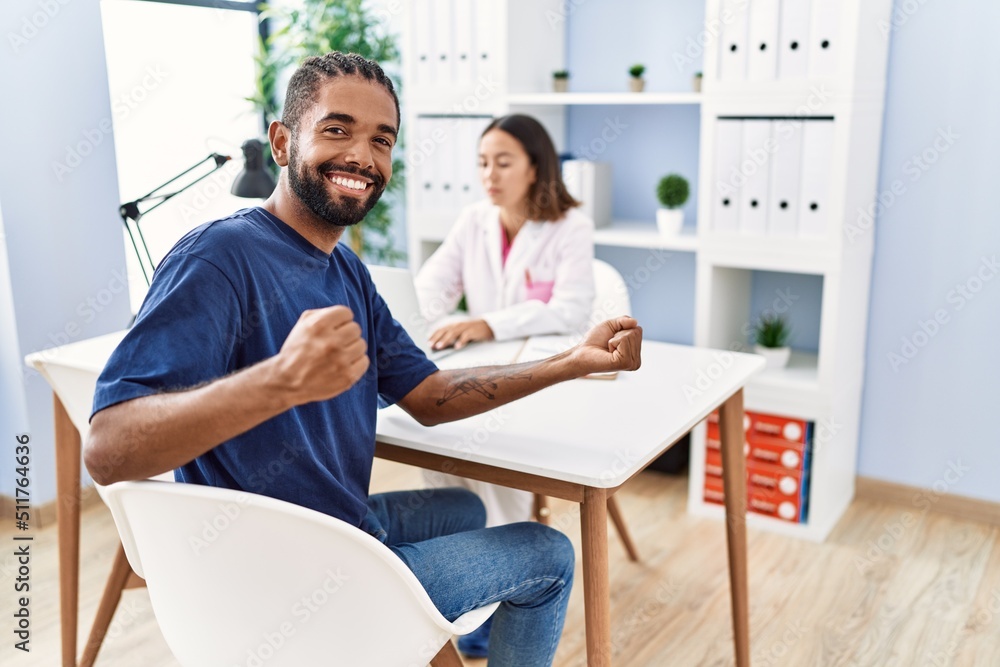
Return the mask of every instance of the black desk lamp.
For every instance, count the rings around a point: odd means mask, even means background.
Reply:
[[[133,201],[121,204],[119,212],[137,256],[145,280],[148,286],[155,266],[141,229],[140,222],[145,215],[170,199],[191,187],[221,168],[231,159],[229,156],[213,153],[146,194]],[[251,138],[242,145],[245,161],[244,169],[237,175],[230,192],[237,196],[251,198],[267,198],[273,191],[276,183],[264,167],[262,142]],[[176,181],[209,161],[215,162],[210,170],[182,187],[170,192],[161,192]],[[140,205],[147,202],[156,202],[144,210],[140,210]]]
[[[270,197],[276,186],[273,176],[264,168],[264,154],[262,142],[256,139],[249,139],[242,144],[242,150],[244,157],[244,168],[237,176],[232,185],[231,193],[236,196],[248,198],[265,198]]]

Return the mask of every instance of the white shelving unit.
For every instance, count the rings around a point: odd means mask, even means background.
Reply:
[[[508,97],[508,103],[512,105],[543,106],[606,105],[699,105],[704,97],[699,93],[661,93],[653,92],[638,94],[629,92],[623,93],[578,93],[568,92],[560,93],[513,94]]]
[[[541,119],[561,151],[566,149],[566,108],[581,105],[698,105],[701,116],[697,226],[670,240],[658,234],[654,221],[617,221],[594,232],[596,245],[691,252],[696,256],[695,344],[725,350],[746,345],[755,272],[815,275],[822,279],[818,353],[794,352],[787,368],[762,373],[745,390],[746,409],[815,422],[807,522],[798,524],[751,514],[749,525],[805,539],[824,540],[853,498],[866,335],[873,233],[848,241],[844,230],[876,197],[888,40],[877,27],[889,18],[892,0],[807,0],[779,3],[774,0],[705,0],[706,33],[713,37],[705,47],[703,92],[551,93],[551,72],[565,68],[565,21],[553,23],[550,17],[563,15],[561,0],[414,0],[403,4],[408,12],[403,48],[405,127],[413,129],[425,117],[489,116],[521,111]],[[743,233],[723,230],[716,208],[720,178],[716,139],[721,123],[737,119],[796,123],[831,122],[832,140],[824,156],[823,230],[809,237]],[[410,262],[418,268],[438,246],[457,215],[458,208],[420,206],[420,170],[411,170],[407,184]],[[705,466],[705,425],[694,430],[688,508],[694,514],[722,517],[722,507],[702,501]],[[779,5],[791,12],[769,23],[751,14],[755,6],[775,11]],[[450,138],[419,145],[442,151]],[[746,53],[742,71],[733,57]],[[759,47],[767,41],[775,55]]]
[[[820,276],[822,280],[818,354],[794,352],[787,368],[762,372],[745,390],[745,409],[815,422],[807,519],[803,524],[756,515],[748,516],[750,525],[819,542],[825,539],[853,498],[863,377],[873,242],[872,233],[848,243],[844,228],[876,197],[888,40],[876,27],[889,18],[891,0],[811,0],[808,27],[799,38],[799,76],[759,81],[750,80],[761,51],[751,13],[758,0],[752,0],[742,17],[736,0],[707,0],[706,17],[710,23],[730,11],[735,20],[726,22],[717,39],[706,47],[704,67],[704,98],[701,108],[701,148],[695,330],[695,344],[731,350],[746,343],[746,326],[757,314],[751,312],[751,286],[755,270]],[[833,138],[829,148],[825,198],[825,229],[812,238],[757,236],[716,230],[721,174],[717,173],[715,142],[722,119],[788,119],[789,127],[832,118]],[[722,517],[722,507],[702,500],[705,471],[705,426],[693,432],[688,510],[700,515]],[[789,52],[793,29],[783,23],[778,26],[780,57]],[[745,54],[747,78],[735,76],[730,58],[742,48]],[[747,31],[740,42],[742,20]]]

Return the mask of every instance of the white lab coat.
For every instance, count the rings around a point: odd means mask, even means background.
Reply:
[[[528,221],[514,238],[506,264],[502,264],[502,247],[499,208],[485,200],[464,208],[442,245],[422,267],[416,278],[416,290],[424,317],[433,324],[452,314],[462,294],[466,296],[469,318],[486,320],[497,341],[542,334],[582,332],[587,328],[595,293],[593,274],[593,223],[576,209],[570,209],[561,220],[553,222]],[[529,275],[532,282],[554,282],[549,303],[526,299],[526,285]]]
[[[595,295],[593,272],[593,223],[576,209],[570,209],[561,220],[553,222],[528,221],[513,239],[506,264],[502,263],[502,247],[499,208],[485,199],[465,208],[442,245],[420,270],[415,282],[422,313],[428,321],[439,324],[456,319],[484,319],[491,328],[497,341],[542,334],[582,332],[587,328]],[[424,478],[428,485],[435,487],[460,486],[476,492],[486,505],[488,527],[532,519],[533,493],[450,475],[425,471]],[[532,281],[553,281],[552,295],[548,303],[526,299],[527,270]],[[464,292],[469,315],[457,316],[452,313]]]

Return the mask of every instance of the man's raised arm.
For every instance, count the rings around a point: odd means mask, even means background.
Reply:
[[[440,371],[429,376],[398,403],[421,424],[432,425],[461,419],[490,410],[560,382],[599,372],[637,370],[640,365],[642,331],[634,318],[621,317],[598,325],[591,330],[580,344],[562,353],[545,360],[511,365]]]
[[[350,310],[342,305],[303,312],[277,355],[233,374],[188,390],[160,393],[123,402],[100,411],[93,416],[89,436],[84,447],[84,459],[88,470],[97,483],[104,485],[123,480],[144,479],[179,467],[226,441],[297,405],[331,398],[347,390],[363,376],[369,365],[367,346]]]

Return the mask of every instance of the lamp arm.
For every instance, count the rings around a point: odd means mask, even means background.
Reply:
[[[147,285],[151,282],[151,274],[155,269],[155,265],[140,226],[140,221],[143,216],[222,168],[232,158],[217,153],[213,153],[149,192],[135,200],[121,204],[119,208],[119,212],[132,244],[135,251]],[[163,189],[210,160],[215,161],[215,166],[209,171],[176,190],[168,193],[158,193]],[[138,207],[140,203],[156,200],[156,203],[143,211]],[[135,222],[135,229],[134,234],[128,220]],[[139,244],[143,249],[140,253]],[[138,236],[139,243],[135,242]]]
[[[152,190],[148,193],[130,202],[125,203],[120,206],[120,213],[123,218],[127,218],[137,222],[144,215],[174,196],[189,188],[221,168],[230,160],[230,156],[213,153],[206,157]],[[214,160],[215,166],[208,172],[174,192],[157,194],[162,190],[175,181],[181,178],[209,160]],[[138,204],[152,200],[159,200],[157,203],[144,211],[139,210]]]

